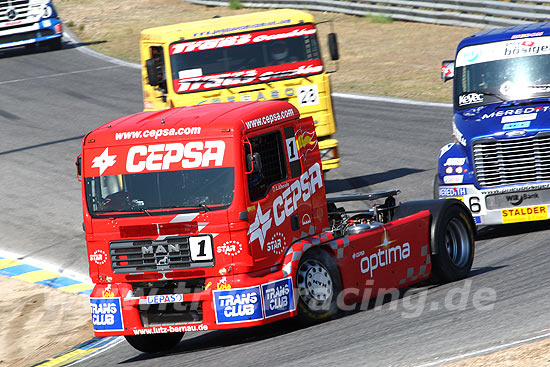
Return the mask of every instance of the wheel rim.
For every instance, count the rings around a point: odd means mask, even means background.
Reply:
[[[469,261],[470,253],[470,238],[467,230],[463,222],[457,218],[453,218],[448,224],[445,237],[445,243],[448,255],[455,266],[462,267]]]
[[[303,262],[300,266],[297,273],[297,284],[300,296],[304,302],[310,306],[314,306],[321,307],[330,302],[333,296],[333,280],[328,270],[325,265],[318,261],[313,259],[310,259]]]

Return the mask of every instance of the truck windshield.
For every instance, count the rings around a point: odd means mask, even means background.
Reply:
[[[268,82],[273,80],[320,73],[323,69],[314,25],[307,24],[299,26],[201,40],[175,43],[170,46],[170,56],[174,89],[177,93],[181,93],[261,82]]]
[[[501,101],[516,100],[550,96],[550,37],[539,37],[534,39],[498,42],[488,44],[466,47],[458,52],[455,73],[455,104],[459,109]]]
[[[181,212],[203,210],[217,210],[227,208],[233,200],[234,186],[234,169],[230,167],[146,173],[91,177],[85,179],[86,198],[89,211],[93,216],[110,215],[123,212],[140,212],[144,215],[166,214],[166,210]]]

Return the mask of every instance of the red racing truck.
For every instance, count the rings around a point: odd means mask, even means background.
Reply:
[[[184,332],[256,326],[295,316],[307,324],[329,319],[345,306],[364,301],[397,288],[402,288],[429,278],[439,281],[452,281],[467,277],[473,262],[475,225],[467,208],[459,200],[430,200],[395,204],[398,190],[327,197],[314,125],[311,117],[301,118],[297,109],[285,101],[214,104],[140,113],[115,120],[88,133],[83,140],[82,152],[77,159],[77,174],[82,186],[83,213],[90,274],[95,286],[90,298],[94,331],[97,336],[123,335],[134,348],[147,352],[166,350],[178,344]],[[369,203],[364,210],[348,212],[336,203],[362,199]]]

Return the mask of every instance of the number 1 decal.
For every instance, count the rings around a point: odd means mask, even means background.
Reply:
[[[213,259],[212,241],[210,236],[196,236],[192,237],[189,237],[189,244],[191,255],[191,261],[207,261]]]
[[[291,137],[286,139],[286,143],[288,156],[289,163],[295,161],[299,159],[299,155],[297,150],[297,146],[295,137]]]

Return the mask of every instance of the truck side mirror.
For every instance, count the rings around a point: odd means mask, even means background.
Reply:
[[[160,59],[156,58],[153,58],[146,60],[146,66],[148,81],[151,86],[157,86],[161,84],[164,80],[164,76],[163,65]]]
[[[246,170],[245,174],[249,174],[253,172],[257,173],[261,172],[262,168],[262,165],[260,153],[256,152],[255,153],[246,155]]]
[[[329,48],[330,56],[332,60],[338,60],[339,58],[339,53],[337,39],[337,34],[332,32],[328,34],[328,44]]]
[[[252,154],[252,158],[253,170],[255,173],[260,173],[262,170],[262,165],[260,153],[256,152]]]
[[[80,181],[82,180],[81,164],[82,164],[82,154],[78,155],[75,163],[77,172],[76,173],[77,180]]]
[[[442,62],[441,73],[441,77],[443,81],[444,82],[445,82],[454,78],[454,74],[455,62],[454,60],[445,60]]]

